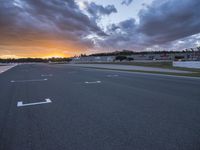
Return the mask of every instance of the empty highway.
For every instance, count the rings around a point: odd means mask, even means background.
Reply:
[[[92,69],[67,65],[51,64],[26,64],[17,66],[0,75],[0,150],[200,150],[200,79],[144,74]]]

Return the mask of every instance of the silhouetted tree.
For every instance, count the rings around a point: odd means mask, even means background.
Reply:
[[[127,57],[122,55],[118,55],[120,56],[116,56],[115,60],[117,60],[122,61],[127,59]]]

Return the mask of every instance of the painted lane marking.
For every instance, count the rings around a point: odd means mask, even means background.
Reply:
[[[32,80],[13,80],[9,81],[12,83],[19,82],[41,82],[49,80],[47,79],[36,79]]]
[[[107,75],[107,77],[118,77],[120,75]]]
[[[100,84],[102,82],[100,81],[89,82],[87,81],[84,83],[89,84]]]
[[[50,74],[43,74],[40,76],[45,77],[52,77],[54,75]]]
[[[39,105],[43,104],[52,103],[52,102],[48,97],[47,100],[46,98],[44,102],[43,102],[29,103],[25,104],[24,105],[22,101],[20,101],[17,103],[17,107],[23,107],[28,106]]]

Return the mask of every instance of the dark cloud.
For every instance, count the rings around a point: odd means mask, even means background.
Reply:
[[[171,41],[175,40],[196,34],[200,32],[200,12],[199,14],[200,6],[200,1],[196,0],[182,0],[181,2],[177,0],[172,0],[162,1],[156,0],[148,9],[142,10],[139,15],[140,21],[139,28],[139,32],[141,32],[150,38],[149,42],[153,44],[160,44]]]
[[[131,4],[133,1],[134,0],[123,0],[121,4],[123,5],[127,5],[127,6]]]
[[[117,24],[112,24],[108,26],[105,34],[97,23],[101,16],[105,16],[117,12],[116,8],[112,5],[104,6],[98,5],[94,3],[88,3],[86,8],[91,17],[89,17],[80,10],[78,5],[72,0],[1,0],[0,9],[0,46],[3,46],[5,51],[7,46],[12,46],[47,47],[65,45],[65,47],[70,46],[74,46],[82,49],[93,48],[94,45],[99,48],[108,50],[107,48],[115,50],[126,49],[134,49],[139,50],[147,48],[163,47],[163,48],[191,46],[195,44],[197,40],[200,40],[200,37],[198,33],[200,33],[200,1],[196,0],[182,0],[181,2],[178,0],[155,0],[152,4],[140,11],[138,18],[140,22],[136,22],[133,18],[121,22]],[[130,4],[131,0],[123,1],[123,4]],[[88,36],[93,37],[89,39]]]
[[[66,0],[68,1],[60,0],[6,0],[2,0],[0,7],[0,45],[26,45],[37,44],[41,46],[42,44],[51,43],[55,40],[59,41],[59,42],[73,45],[80,45],[88,47],[92,47],[93,42],[85,38],[87,36],[91,34],[95,34],[100,36],[105,34],[97,25],[96,22],[81,12],[81,11],[74,1],[75,0]]]
[[[104,40],[99,43],[105,46],[114,45],[111,43],[115,43],[114,48],[123,49],[121,48],[134,49],[144,49],[148,47],[160,47],[158,46],[165,47],[176,47],[186,45],[187,41],[183,43],[178,40],[188,38],[187,39],[191,38],[194,40],[190,40],[190,46],[193,45],[196,39],[191,35],[194,35],[200,33],[200,12],[199,14],[200,6],[200,1],[196,0],[182,0],[181,2],[178,0],[166,0],[162,1],[158,0],[155,0],[152,4],[139,12],[139,23],[135,23],[134,19],[126,20],[118,24],[114,24],[108,27],[107,32],[111,35]]]
[[[95,20],[99,19],[103,16],[110,15],[112,13],[117,13],[117,10],[114,5],[108,5],[104,7],[105,6],[95,4],[94,2],[89,3],[85,2],[86,7],[87,11]]]
[[[129,19],[124,21],[123,21],[118,24],[113,24],[109,26],[108,25],[107,32],[110,35],[106,37],[105,36],[104,40],[99,40],[98,39],[99,47],[103,47],[108,48],[114,50],[118,50],[127,48],[128,49],[137,49],[141,48],[140,44],[142,44],[141,42],[143,39],[141,34],[137,33],[137,28],[138,28],[136,23],[134,19]]]

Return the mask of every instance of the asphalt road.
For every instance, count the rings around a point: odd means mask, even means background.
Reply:
[[[157,72],[170,73],[193,73],[189,71],[178,70],[165,68],[150,67],[140,66],[129,65],[121,64],[94,64],[85,63],[87,64],[69,64],[72,66],[76,66],[85,67],[94,68],[109,69],[124,70],[140,71],[148,71],[152,72],[153,71]]]
[[[149,75],[103,70],[89,69],[78,67],[72,67],[64,65],[31,64],[20,65],[0,75],[0,150],[200,150],[200,79],[181,78],[155,75]],[[22,102],[19,106],[24,105],[20,107],[17,106],[18,102]],[[46,103],[47,98],[52,102]]]

